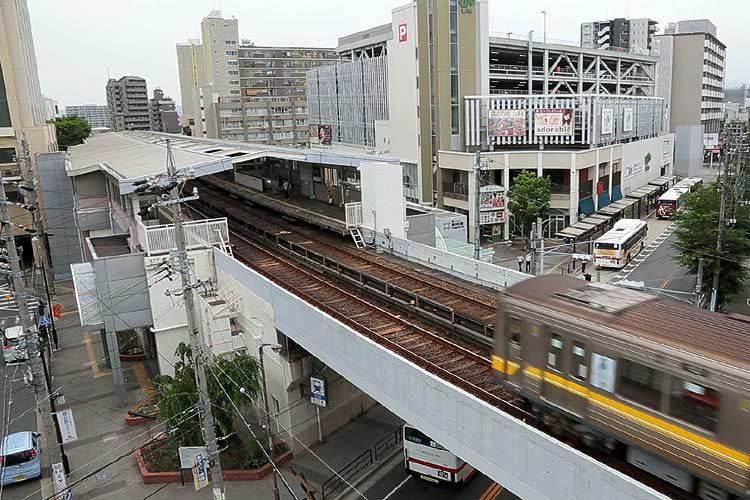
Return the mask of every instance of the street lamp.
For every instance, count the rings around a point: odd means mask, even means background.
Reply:
[[[544,21],[543,24],[543,40],[546,45],[547,40],[546,35],[547,37],[547,20],[546,22],[547,16],[547,11],[542,9],[541,13],[543,16]]]
[[[272,350],[277,353],[281,351],[282,347],[281,345],[272,343],[264,343],[259,346],[259,356],[263,389],[264,403],[266,418],[266,428],[269,450],[270,461],[273,462],[274,458],[273,442],[271,430],[271,419],[268,401],[268,395],[264,365],[263,350],[266,347],[271,347]],[[277,477],[277,468],[272,465],[274,473],[273,476],[273,485],[274,499],[279,500],[279,493]]]

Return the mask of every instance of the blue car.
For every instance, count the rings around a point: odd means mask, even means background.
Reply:
[[[41,473],[41,462],[39,440],[40,434],[28,431],[24,431],[11,434],[5,437],[0,448],[0,455],[2,475],[0,479],[3,485],[7,485],[26,480],[40,477]]]

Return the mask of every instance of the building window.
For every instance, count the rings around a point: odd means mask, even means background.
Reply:
[[[229,70],[228,72],[227,70],[227,75],[230,76],[237,76],[239,75],[239,71],[237,70]]]
[[[622,359],[620,364],[621,368],[618,393],[624,397],[655,410],[659,410],[660,406],[664,376],[661,371],[636,363],[626,359]]]
[[[0,164],[11,163],[15,163],[15,158],[16,152],[14,148],[0,148]]]
[[[9,108],[3,76],[2,68],[0,65],[0,127],[12,127],[10,115]]]
[[[237,56],[238,52],[235,50],[227,50],[226,53],[227,56]]]
[[[234,66],[235,66],[239,65],[238,61],[234,60],[229,60],[228,62],[227,60],[227,65]]]

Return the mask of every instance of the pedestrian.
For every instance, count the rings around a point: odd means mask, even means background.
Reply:
[[[284,198],[287,200],[291,199],[290,198],[290,192],[291,186],[289,182],[290,181],[285,180],[283,184],[283,190]]]
[[[526,263],[526,271],[527,273],[531,272],[531,253],[527,254],[525,259]]]
[[[582,263],[581,271],[584,275],[586,272],[586,264],[587,264],[585,260],[583,260]]]
[[[523,272],[524,257],[521,255],[520,254],[517,258],[517,261],[519,272]]]

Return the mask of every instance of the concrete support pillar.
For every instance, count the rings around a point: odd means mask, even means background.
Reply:
[[[608,188],[611,198],[612,194],[613,183],[614,167],[614,147],[609,147],[609,184]]]
[[[594,168],[595,169],[594,176],[593,192],[592,196],[594,203],[595,210],[599,209],[598,202],[599,204],[598,197],[597,188],[599,180],[599,172],[600,154],[600,150],[596,148],[595,152],[596,158],[596,162]]]
[[[476,218],[479,214],[475,213],[475,205],[474,201],[478,195],[475,180],[474,172],[470,172],[468,178],[468,219],[469,229],[468,233],[469,237],[469,242],[474,242]]]
[[[537,175],[540,179],[543,175],[543,153],[538,151],[537,156]]]
[[[545,96],[549,94],[549,51],[545,47],[544,51],[543,58],[544,65],[543,63],[544,73],[543,92]],[[547,97],[545,97],[545,102],[547,102]]]
[[[569,206],[570,213],[570,225],[574,224],[578,220],[577,213],[578,215],[579,193],[579,178],[576,163],[577,157],[576,153],[570,153],[570,208]]]
[[[577,94],[584,94],[583,76],[584,70],[585,72],[583,57],[582,53],[578,55],[578,83]]]

